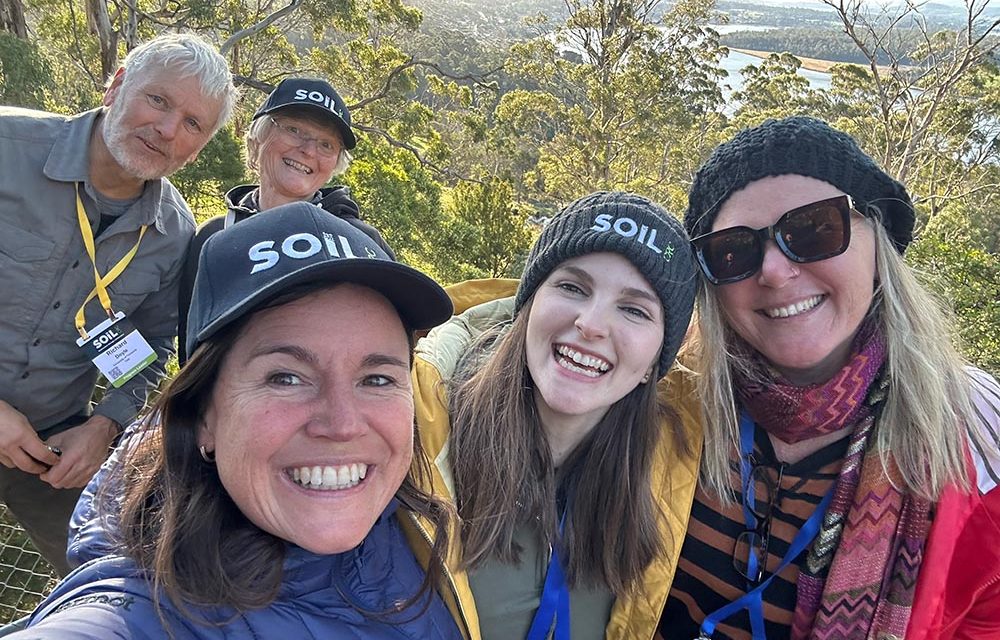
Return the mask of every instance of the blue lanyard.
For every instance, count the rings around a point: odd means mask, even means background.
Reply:
[[[744,608],[748,609],[753,640],[766,640],[763,609],[763,593],[773,580],[807,548],[819,531],[823,516],[832,499],[834,487],[831,487],[808,519],[793,539],[786,554],[777,568],[769,577],[755,588],[734,601],[718,609],[707,616],[700,627],[700,638],[710,638],[718,623]],[[744,411],[740,420],[740,468],[741,480],[746,493],[743,500],[743,511],[747,529],[753,529],[758,525],[749,505],[753,504],[755,488],[750,478],[750,454],[752,454],[754,423]],[[751,552],[748,562],[748,573],[757,572],[756,559]]]
[[[525,640],[546,640],[554,624],[554,640],[570,640],[570,612],[569,593],[563,569],[556,546],[552,547],[539,607],[537,610]],[[561,537],[566,512],[564,508],[559,525],[559,532]]]

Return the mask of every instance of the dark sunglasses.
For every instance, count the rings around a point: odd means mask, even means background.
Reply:
[[[713,285],[722,285],[737,282],[753,275],[762,267],[767,239],[773,239],[781,252],[793,262],[806,263],[827,259],[844,253],[849,246],[851,235],[850,216],[853,209],[853,201],[847,194],[801,206],[786,212],[771,226],[758,229],[742,226],[730,227],[696,237],[691,241],[702,271]]]

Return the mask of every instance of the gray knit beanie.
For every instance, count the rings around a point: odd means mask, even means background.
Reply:
[[[904,186],[884,172],[858,145],[852,137],[815,118],[797,116],[778,120],[768,120],[756,127],[740,131],[733,139],[719,146],[697,172],[689,193],[689,205],[683,222],[692,238],[709,232],[721,207],[732,194],[753,182],[764,177],[795,174],[825,181],[851,196],[859,213],[877,220],[886,228],[901,255],[912,240],[915,214],[911,200]]]
[[[618,192],[597,192],[571,203],[548,223],[529,254],[515,299],[516,314],[549,274],[559,265],[568,259],[592,253],[611,252],[620,254],[634,264],[658,294],[664,309],[664,339],[659,362],[659,376],[664,376],[672,364],[688,327],[693,308],[697,278],[696,267],[688,238],[680,223],[666,211],[646,198],[634,194]]]

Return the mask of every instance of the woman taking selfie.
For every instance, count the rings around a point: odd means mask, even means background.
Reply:
[[[672,366],[692,312],[696,273],[687,238],[676,219],[645,198],[625,193],[594,193],[571,204],[548,223],[530,253],[515,297],[513,287],[492,280],[467,283],[449,290],[460,309],[482,302],[434,331],[418,344],[415,366],[418,422],[427,454],[435,461],[433,491],[453,499],[461,516],[462,570],[456,574],[466,625],[486,639],[651,638],[665,600],[693,490],[696,469],[693,454],[701,445],[678,415],[657,398],[656,383]]]
[[[949,340],[952,328],[941,306],[923,289],[901,257],[912,238],[915,215],[907,190],[878,167],[849,136],[814,118],[793,117],[745,130],[715,150],[695,177],[685,220],[704,278],[699,291],[698,336],[694,357],[706,440],[702,474],[680,560],[659,629],[663,638],[873,638],[997,638],[1000,632],[1000,494],[997,490],[1000,395],[995,379],[967,367]]]
[[[428,277],[389,258],[368,235],[313,205],[295,202],[215,234],[202,249],[188,330],[192,356],[158,401],[142,432],[119,451],[122,463],[108,471],[96,503],[101,511],[82,542],[115,552],[82,565],[62,582],[31,617],[29,628],[11,637],[65,639],[153,638],[276,638],[457,639],[463,637],[436,589],[447,544],[445,535],[415,549],[429,561],[426,573],[415,557],[405,530],[420,516],[447,532],[449,509],[417,488],[426,461],[414,447],[413,394],[410,376],[412,329],[429,328],[450,316],[452,307],[444,291]]]

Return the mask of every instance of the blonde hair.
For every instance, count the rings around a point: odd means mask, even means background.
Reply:
[[[886,371],[890,386],[870,453],[876,453],[885,468],[891,457],[899,468],[905,490],[934,501],[948,483],[953,483],[966,490],[970,486],[964,458],[966,438],[977,417],[970,399],[970,381],[965,362],[950,340],[955,324],[947,307],[920,284],[911,268],[904,263],[883,226],[866,218],[875,231],[877,286],[869,313],[883,332],[887,346]],[[732,384],[735,367],[749,371],[749,362],[734,349],[737,337],[727,324],[713,287],[703,280],[698,290],[697,328],[691,347],[693,355],[689,361],[698,373],[696,383],[702,400],[705,435],[705,455],[702,465],[702,483],[720,496],[732,496],[735,488],[729,486],[729,457],[738,440],[737,405]]]

